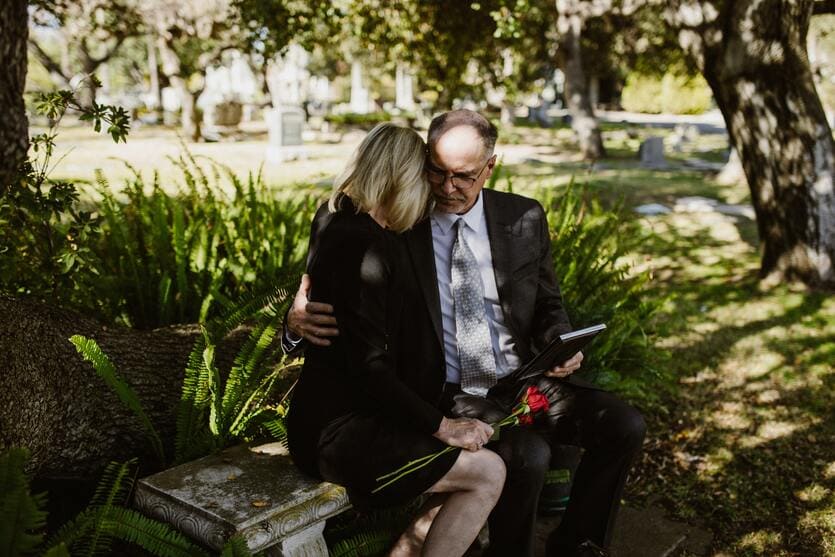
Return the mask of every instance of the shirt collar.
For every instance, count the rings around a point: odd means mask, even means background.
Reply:
[[[461,215],[434,210],[431,215],[431,219],[434,224],[439,227],[441,231],[444,235],[448,234],[458,219],[463,219],[467,226],[477,233],[481,231],[484,221],[483,189],[479,194],[475,203],[465,214]]]

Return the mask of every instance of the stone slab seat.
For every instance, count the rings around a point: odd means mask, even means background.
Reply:
[[[220,551],[231,535],[241,534],[252,552],[266,550],[267,555],[289,557],[318,557],[327,555],[327,548],[322,533],[327,519],[350,508],[344,488],[325,482],[319,482],[304,475],[296,469],[285,449],[278,443],[257,446],[239,445],[139,480],[136,488],[134,504],[144,514],[169,524],[202,545]]]

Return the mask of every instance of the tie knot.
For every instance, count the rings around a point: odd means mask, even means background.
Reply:
[[[462,234],[465,227],[466,227],[466,223],[463,217],[459,217],[455,222],[456,232],[459,236]]]

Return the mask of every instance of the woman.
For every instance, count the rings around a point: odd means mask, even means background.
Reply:
[[[426,216],[430,191],[424,176],[425,145],[415,131],[386,123],[375,127],[361,143],[345,172],[338,178],[329,204],[330,222],[317,234],[315,251],[308,267],[313,286],[310,299],[331,304],[341,333],[329,347],[308,346],[302,374],[293,396],[288,422],[290,452],[298,467],[311,475],[345,486],[354,505],[363,508],[403,504],[423,493],[433,493],[419,515],[395,545],[392,555],[461,555],[469,547],[499,497],[504,481],[504,464],[497,454],[480,447],[492,433],[491,427],[478,421],[477,438],[462,438],[455,430],[465,419],[449,420],[431,402],[444,378],[442,370],[420,369],[411,344],[412,332],[429,316],[401,234]],[[397,469],[405,463],[442,449],[448,444],[468,450],[450,452],[375,494],[376,478]]]

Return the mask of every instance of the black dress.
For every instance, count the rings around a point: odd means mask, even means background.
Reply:
[[[309,267],[313,286],[311,300],[333,304],[340,333],[329,347],[307,346],[305,363],[291,402],[288,420],[289,446],[294,461],[305,473],[345,486],[355,507],[379,507],[404,503],[426,491],[452,467],[459,450],[452,451],[427,466],[372,495],[371,491],[380,484],[375,479],[413,460],[444,449],[446,445],[432,436],[444,416],[437,407],[438,370],[420,369],[420,357],[414,353],[414,328],[427,326],[429,317],[402,237],[379,226],[367,213],[357,213],[347,197],[343,197],[338,210],[317,239],[318,244]]]

